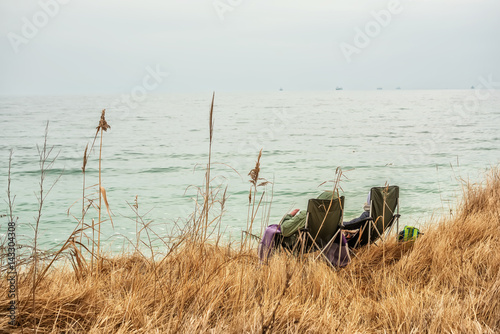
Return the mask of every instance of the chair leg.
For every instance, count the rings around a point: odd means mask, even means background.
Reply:
[[[385,239],[387,240],[390,234],[391,233],[394,226],[394,222],[392,222],[392,223],[389,228],[388,228],[386,233],[384,233],[385,235]]]
[[[343,247],[346,247],[347,253],[350,262],[352,260],[350,254],[350,250],[346,243],[344,246],[342,246],[343,235],[343,231],[342,230],[338,230],[336,234],[334,235],[323,249],[319,249],[321,253],[314,259],[316,260],[321,256],[323,256],[325,260],[329,263],[332,268],[337,269],[330,261],[327,257],[324,252],[327,248],[331,246],[331,243],[335,242],[335,241],[338,235],[340,237],[339,244],[340,250],[339,248],[338,262],[336,263],[340,263],[342,248]]]
[[[321,251],[321,247],[319,247],[319,246],[315,241],[315,240],[310,233],[306,232],[308,237],[310,238],[313,243],[309,250],[313,248],[314,247],[316,247],[317,250]]]
[[[324,255],[324,250],[328,248],[330,245],[335,239],[340,232],[341,234],[341,230],[339,229],[336,233],[330,240],[325,247],[322,248],[324,249],[319,248],[319,246],[317,246],[320,252],[320,253],[315,259],[315,260],[320,257],[318,256]]]
[[[335,267],[329,260],[326,256],[326,255],[322,253],[321,255],[322,255],[325,260],[325,262],[327,262],[331,268],[335,270],[335,272],[338,268]]]
[[[396,234],[399,233],[399,211],[400,205],[399,196],[397,199],[397,208],[396,225],[397,227]]]
[[[300,258],[302,259],[304,252],[305,244],[306,240],[305,239],[305,232],[299,231],[299,235],[300,253]]]
[[[371,220],[368,226],[368,249],[370,248],[371,240],[371,227],[373,222]]]
[[[372,220],[373,227],[377,233],[380,239],[381,237],[383,240],[382,236],[378,230],[374,222]]]
[[[347,251],[347,256],[349,259],[349,263],[351,260],[351,258],[349,252],[349,246],[348,248],[347,243],[344,245],[342,245],[344,237],[344,235],[342,231],[340,235],[339,246],[340,248],[338,258],[338,262],[336,263],[340,263],[341,256],[342,252],[342,247],[346,247]]]
[[[360,231],[358,233],[358,239],[353,248],[357,248],[357,247],[359,244],[361,240],[362,235],[366,227],[366,223],[364,226],[360,227]]]

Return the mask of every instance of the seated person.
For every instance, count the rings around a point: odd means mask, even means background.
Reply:
[[[343,224],[345,227],[345,229],[349,229],[349,225],[352,225],[364,220],[365,219],[369,217],[370,217],[370,194],[369,192],[367,199],[367,201],[363,206],[364,211],[359,217],[343,223]]]
[[[280,223],[282,236],[285,237],[289,237],[295,234],[299,229],[304,227],[306,221],[307,211],[305,210],[294,209],[288,214],[284,217]],[[339,197],[331,191],[325,191],[316,198],[319,199],[330,199],[334,198],[335,199]]]

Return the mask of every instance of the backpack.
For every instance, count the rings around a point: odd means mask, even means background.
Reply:
[[[419,235],[423,235],[423,234],[418,228],[410,226],[405,226],[403,230],[398,234],[398,241],[403,242],[410,241],[414,241]]]

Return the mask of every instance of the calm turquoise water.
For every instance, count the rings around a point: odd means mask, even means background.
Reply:
[[[341,184],[346,200],[345,220],[358,216],[370,187],[388,184],[401,186],[401,224],[421,224],[433,216],[448,214],[460,195],[460,178],[480,181],[488,168],[500,162],[500,91],[394,91],[277,92],[273,93],[221,93],[216,95],[213,156],[215,184],[227,185],[227,199],[222,224],[228,237],[238,238],[246,227],[249,183],[247,175],[262,148],[261,177],[273,182],[274,186],[267,186],[268,202],[273,192],[269,223],[275,223],[291,208],[305,208],[308,199],[333,186],[321,183],[334,179],[336,167],[341,167],[347,177]],[[176,222],[181,225],[193,210],[197,186],[202,186],[208,149],[208,117],[211,93],[178,95],[150,95],[133,110],[123,107],[107,109],[106,118],[112,128],[104,135],[102,179],[113,214],[114,230],[107,222],[103,229],[106,242],[116,248],[122,246],[125,238],[135,239],[135,217],[129,206],[137,194],[141,213],[148,213],[145,220],[153,220],[152,226],[159,235],[167,235]],[[1,131],[0,138],[0,181],[2,213],[7,213],[6,194],[9,149],[14,149],[12,165],[12,193],[16,195],[15,212],[20,224],[18,234],[20,242],[29,242],[36,213],[40,178],[36,145],[42,145],[45,125],[49,121],[48,143],[59,155],[46,181],[47,190],[59,171],[64,173],[45,201],[40,229],[40,240],[44,248],[51,248],[66,239],[77,223],[72,216],[81,212],[82,179],[81,167],[84,148],[93,139],[102,108],[109,108],[117,96],[1,97],[0,102]],[[88,164],[87,185],[97,184],[97,149]],[[0,232],[5,234],[7,218],[1,218]],[[261,220],[260,215],[254,232],[259,233]],[[68,209],[76,202],[67,216]]]

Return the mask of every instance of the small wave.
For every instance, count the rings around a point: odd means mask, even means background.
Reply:
[[[146,169],[140,171],[140,173],[158,173],[173,172],[182,170],[182,167],[158,167],[154,168]]]
[[[61,168],[52,168],[54,169],[50,169],[46,170],[46,174],[49,175],[57,175],[61,174],[68,175],[81,174],[82,172],[81,168],[71,168],[67,169]],[[21,175],[27,176],[36,174],[40,174],[40,169],[34,169],[36,170],[31,170],[25,171],[18,173]]]

